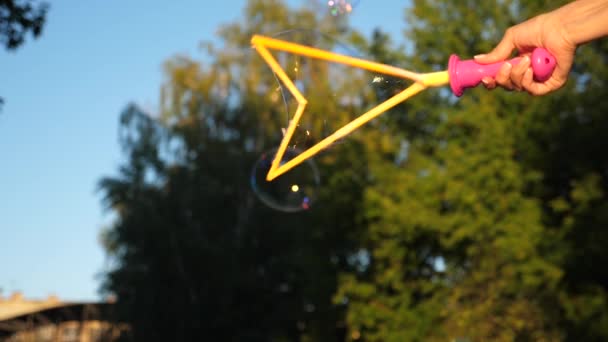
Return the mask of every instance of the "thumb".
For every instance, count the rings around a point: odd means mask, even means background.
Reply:
[[[493,63],[505,60],[509,58],[512,52],[515,48],[514,42],[510,35],[507,32],[499,44],[490,52],[486,54],[476,55],[474,58],[476,62],[484,64]]]

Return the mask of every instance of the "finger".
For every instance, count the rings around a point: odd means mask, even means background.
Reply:
[[[564,51],[551,51],[554,55],[556,59],[557,64],[552,76],[549,81],[553,84],[550,84],[557,89],[564,85],[568,78],[573,62],[574,50],[567,49]]]
[[[552,91],[557,90],[552,85],[550,81],[549,82],[541,83],[535,81],[533,71],[530,67],[525,73],[522,82],[522,87],[530,94],[535,96],[539,96],[544,95]]]
[[[555,90],[546,84],[533,82],[530,84],[525,88],[529,94],[536,96],[539,96],[547,94],[552,91]],[[530,72],[530,77],[533,77],[532,72]]]
[[[530,70],[530,59],[527,55],[521,58],[519,63],[512,67],[510,78],[515,89],[519,90],[523,90],[522,81],[527,70]]]
[[[512,36],[512,30],[508,29],[502,39],[496,47],[490,52],[486,54],[478,55],[474,57],[475,61],[484,64],[492,63],[505,60],[510,56],[515,47]]]
[[[508,90],[512,90],[513,89],[513,85],[511,79],[511,74],[512,66],[509,62],[505,62],[501,67],[495,77],[495,80],[498,85]]]
[[[482,83],[486,89],[491,90],[496,88],[496,83],[494,79],[486,76],[487,77],[482,78],[481,83],[482,81]]]
[[[533,79],[533,70],[529,67],[525,72],[523,76],[521,81],[521,85],[522,89],[525,89],[528,93],[533,94],[533,89],[538,90],[536,89],[535,88],[535,83]]]

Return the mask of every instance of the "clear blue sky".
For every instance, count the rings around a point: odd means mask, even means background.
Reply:
[[[0,115],[0,288],[5,296],[18,289],[27,296],[39,298],[54,294],[65,300],[97,300],[99,284],[96,274],[103,270],[105,258],[98,241],[99,229],[110,222],[109,214],[103,212],[96,186],[101,177],[115,174],[121,159],[117,138],[119,113],[130,100],[146,107],[156,107],[161,79],[161,63],[178,53],[199,57],[198,42],[213,39],[217,26],[240,18],[246,0],[226,1],[189,0],[176,2],[151,0],[141,1],[106,0],[102,1],[62,0],[53,1],[43,36],[37,40],[29,39],[25,45],[14,53],[0,50],[0,95],[6,100]],[[351,15],[352,24],[368,33],[376,25],[399,36],[404,25],[403,10],[408,0],[361,0]],[[304,0],[289,0],[294,4],[302,4]]]

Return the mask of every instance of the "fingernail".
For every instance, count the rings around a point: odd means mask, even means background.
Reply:
[[[512,64],[509,62],[508,62],[503,63],[505,64],[505,68],[510,69],[512,68]]]
[[[487,77],[483,77],[485,78],[482,78],[481,82],[486,85],[488,85],[490,81],[489,80]]]
[[[475,54],[474,59],[477,59],[482,58],[486,56],[486,54],[479,54],[477,55],[476,56]]]
[[[522,63],[529,63],[530,61],[530,57],[526,55],[526,57],[525,55],[522,59]]]

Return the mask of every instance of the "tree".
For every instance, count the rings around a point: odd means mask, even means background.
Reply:
[[[121,319],[132,324],[136,340],[307,341],[343,341],[343,307],[332,303],[337,283],[336,272],[353,267],[349,260],[353,246],[349,238],[362,224],[353,213],[358,211],[364,178],[357,177],[358,171],[367,167],[358,141],[340,146],[340,154],[326,154],[316,160],[323,173],[331,175],[319,191],[319,205],[315,211],[287,214],[269,209],[254,197],[249,182],[252,167],[263,151],[278,144],[285,123],[285,106],[276,93],[268,91],[277,87],[276,78],[251,49],[249,41],[253,33],[273,33],[294,27],[316,27],[327,33],[338,32],[342,25],[309,9],[292,10],[279,1],[249,1],[242,21],[221,28],[222,48],[207,44],[210,63],[206,64],[183,57],[176,57],[166,63],[166,81],[162,84],[161,116],[153,117],[132,104],[122,113],[120,137],[126,159],[118,175],[102,179],[100,185],[107,207],[118,215],[114,224],[103,233],[103,244],[114,265],[106,274],[102,290],[116,295]],[[308,88],[315,111],[338,117],[345,114],[326,102],[330,87],[354,86],[346,74],[343,82],[325,82]],[[302,61],[301,81],[307,87],[313,78],[328,79],[328,67]],[[320,124],[323,118],[311,115],[304,124]],[[317,39],[303,32],[293,31],[297,38]]]
[[[532,111],[521,120],[523,129],[518,136],[518,150],[527,152],[521,154],[523,165],[541,176],[530,186],[532,194],[542,202],[546,230],[543,245],[543,252],[564,271],[555,303],[559,303],[558,307],[549,306],[546,311],[559,312],[558,324],[563,327],[566,339],[571,341],[592,340],[604,340],[608,338],[608,274],[603,267],[596,267],[608,259],[605,247],[608,242],[606,209],[608,205],[608,181],[606,172],[608,160],[604,151],[607,146],[603,135],[608,123],[605,113],[607,104],[602,95],[607,84],[608,70],[605,62],[608,57],[608,42],[601,40],[578,48],[571,79],[563,91],[542,104],[538,110]]]
[[[288,31],[288,39],[336,50],[336,42],[297,28],[313,27],[330,36],[339,36],[376,60],[420,71],[444,70],[450,53],[465,57],[491,49],[508,26],[563,2],[510,0],[494,2],[414,0],[406,13],[412,49],[394,47],[390,36],[378,30],[369,41],[342,21],[336,21],[308,8],[293,10],[280,1],[251,0],[241,21],[220,28],[221,48],[208,44],[206,63],[179,56],[168,61],[161,96],[162,113],[156,118],[132,104],[123,112],[120,136],[126,159],[116,176],[104,178],[100,183],[108,207],[118,215],[113,225],[103,233],[104,246],[115,265],[106,274],[103,290],[117,295],[121,317],[133,325],[137,340],[337,341],[348,340],[378,341],[601,340],[608,338],[608,275],[600,265],[606,260],[607,161],[602,133],[608,125],[603,94],[608,77],[606,40],[580,48],[569,84],[553,96],[531,98],[527,94],[471,89],[457,101],[444,90],[430,89],[391,110],[328,151],[313,158],[324,176],[316,209],[289,215],[271,210],[255,199],[248,183],[251,167],[260,154],[279,143],[287,120],[283,93],[277,92],[277,79],[250,47],[251,35]],[[350,69],[332,70],[328,65],[278,54],[281,62],[306,93],[310,112],[299,125],[314,133],[303,145],[314,143],[327,120],[339,124],[404,87],[403,81],[385,77],[384,83],[368,82],[377,76]]]
[[[13,51],[20,47],[25,41],[26,36],[30,31],[35,38],[38,38],[42,33],[49,7],[48,3],[41,3],[35,6],[31,0],[18,2],[14,0],[0,0],[0,41],[8,51]],[[0,96],[0,106],[5,102]]]
[[[474,89],[457,101],[439,91],[427,91],[398,109],[390,133],[378,137],[377,143],[366,148],[387,153],[370,160],[371,178],[376,181],[364,191],[366,218],[370,223],[362,248],[369,259],[362,271],[344,274],[336,300],[348,302],[347,319],[350,339],[370,341],[462,340],[604,340],[608,329],[605,273],[591,266],[590,260],[606,259],[605,244],[605,157],[601,151],[605,143],[599,130],[605,127],[604,102],[601,98],[605,77],[606,42],[598,42],[582,48],[569,86],[549,98],[531,98],[526,95]],[[417,0],[408,11],[408,35],[415,48],[401,63],[417,70],[443,70],[451,52],[466,56],[491,49],[507,27],[559,4],[554,2],[503,1],[499,2],[448,2]],[[403,140],[407,141],[407,162],[402,168],[394,164]]]
[[[47,3],[43,2],[35,6],[35,2],[30,0],[26,1],[2,0],[0,3],[0,40],[7,50],[14,50],[20,47],[25,41],[26,35],[31,32],[34,38],[38,38],[42,33],[49,7]]]

